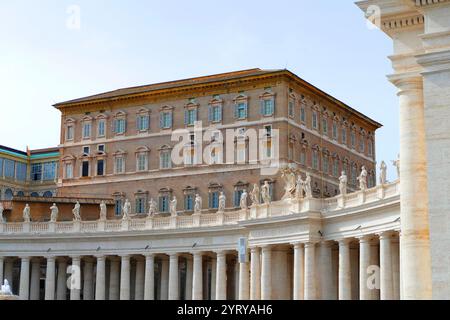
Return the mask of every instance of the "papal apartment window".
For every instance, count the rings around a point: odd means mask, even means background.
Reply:
[[[149,130],[149,116],[147,115],[139,115],[137,118],[137,127],[138,131],[145,131]]]
[[[194,201],[195,203],[194,196],[195,198],[194,194],[186,194],[185,197],[184,201],[185,207],[185,211],[189,212],[194,211]]]
[[[66,140],[70,141],[74,139],[74,126],[70,125],[71,126],[67,126],[66,133]]]
[[[42,180],[42,164],[40,163],[35,163],[31,165],[31,180],[34,181],[38,181]],[[6,164],[6,160],[5,158],[5,162]]]
[[[306,111],[304,106],[302,106],[300,110],[300,119],[302,123],[305,123],[306,121]]]
[[[338,138],[338,130],[337,123],[335,122],[333,122],[332,129],[332,136],[334,140],[337,140]]]
[[[91,137],[91,133],[92,125],[90,122],[85,122],[87,123],[83,123],[83,138],[86,139]]]
[[[324,135],[328,135],[328,122],[326,118],[323,118],[322,121],[322,127],[323,133]]]
[[[374,153],[373,150],[373,143],[370,139],[368,142],[368,154],[371,158],[372,157]]]
[[[104,120],[99,120],[97,124],[97,136],[100,137],[105,137],[105,133],[106,121]]]
[[[323,171],[324,173],[328,173],[329,171],[329,159],[327,155],[323,155]]]
[[[97,151],[100,152],[105,152],[105,145],[103,144],[97,146]]]
[[[169,211],[169,196],[167,195],[163,195],[159,197],[159,212],[164,213],[170,212]]]
[[[137,171],[146,171],[147,169],[148,159],[148,155],[146,154],[138,154],[137,159]]]
[[[97,176],[103,176],[104,174],[104,160],[97,160]]]
[[[50,181],[55,180],[56,176],[57,163],[55,162],[48,162],[43,164],[43,180],[46,181]]]
[[[189,110],[185,110],[185,125],[190,126],[194,125],[195,121],[197,121],[197,109],[187,109]]]
[[[73,177],[73,164],[71,163],[66,163],[65,166],[65,175],[66,179],[72,179]]]
[[[319,168],[319,160],[318,151],[316,150],[313,151],[313,156],[312,163],[313,169],[318,170]]]
[[[338,177],[339,175],[339,162],[337,158],[336,158],[334,159],[333,160],[333,176]]]
[[[146,210],[146,199],[142,197],[138,197],[137,199],[136,197],[136,201],[135,212],[137,214],[145,214]]]
[[[160,155],[160,168],[163,169],[167,169],[171,168],[171,152],[169,151],[162,151]]]
[[[88,146],[84,146],[83,149],[83,154],[85,155],[89,155],[90,153],[90,147]]]
[[[240,206],[240,201],[244,190],[241,188],[236,188],[234,192],[234,206],[235,208],[239,208]]]
[[[300,164],[302,165],[306,165],[306,151],[304,150],[303,149],[300,153]]]
[[[359,145],[359,149],[361,153],[364,153],[365,151],[365,145],[363,137],[360,137]]]
[[[262,115],[265,116],[270,116],[274,114],[274,99],[264,99],[262,102]]]
[[[210,113],[210,121],[213,122],[218,122],[222,121],[222,106],[220,105],[215,105],[211,106],[209,111]]]
[[[209,208],[212,209],[217,209],[219,206],[219,191],[213,191],[209,193]]]
[[[82,164],[82,177],[89,177],[89,161],[83,161]]]
[[[246,119],[248,115],[248,109],[247,102],[240,102],[235,104],[235,118],[240,119]]]
[[[294,101],[289,101],[288,106],[288,112],[289,116],[293,118],[294,117],[295,109],[295,105]]]
[[[312,128],[317,130],[318,128],[318,117],[317,112],[314,111],[312,114]]]
[[[116,157],[115,160],[115,172],[116,174],[120,174],[124,173],[124,158],[122,157]]]
[[[356,134],[353,130],[351,133],[351,147],[354,149],[356,146]]]
[[[114,212],[116,216],[120,216],[122,215],[122,211],[123,203],[122,199],[116,199],[115,201],[115,205]]]
[[[172,127],[172,112],[161,112],[160,117],[160,127],[163,129],[168,129]]]
[[[120,135],[125,133],[126,131],[126,119],[116,119],[114,120],[115,126],[114,125],[115,131],[114,129],[115,134]]]
[[[347,142],[347,130],[348,129],[344,128],[342,130],[342,144],[345,144],[346,146]]]

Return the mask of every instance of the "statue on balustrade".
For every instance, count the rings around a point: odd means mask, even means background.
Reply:
[[[31,222],[31,212],[29,204],[26,204],[24,209],[23,212],[23,219],[25,223],[27,223]]]
[[[5,222],[4,219],[3,215],[4,209],[3,205],[0,201],[0,223],[4,223]]]
[[[397,175],[399,180],[400,178],[400,154],[398,154],[398,156],[397,160],[393,160],[392,163],[396,168],[397,170]]]
[[[226,206],[226,197],[224,193],[225,192],[221,192],[219,198],[219,205],[218,212],[222,213],[225,212]]]
[[[129,200],[127,199],[126,198],[125,203],[123,207],[123,220],[125,220],[129,219],[129,218],[131,211],[131,204]]]
[[[54,204],[50,207],[51,213],[51,222],[56,222],[58,219],[59,210],[57,206],[56,207],[56,203],[52,203]]]
[[[312,181],[311,177],[309,173],[306,174],[306,179],[303,184],[303,189],[305,193],[307,199],[308,198],[312,198],[312,192],[311,181]]]
[[[247,210],[248,208],[248,194],[246,190],[244,190],[241,196],[240,202],[240,206],[242,210]]]
[[[303,192],[304,188],[304,184],[305,182],[302,178],[301,174],[299,174],[297,178],[296,186],[296,190],[295,193],[296,199],[302,199],[304,198],[304,194]]]
[[[383,185],[387,183],[387,166],[385,162],[383,161],[382,160],[380,167],[380,184]]]
[[[340,195],[344,196],[347,194],[347,190],[348,178],[345,171],[343,171],[342,170],[341,175],[339,178],[339,185]]]
[[[260,190],[258,184],[255,183],[253,187],[253,189],[251,193],[250,194],[251,201],[253,206],[261,204],[260,203]]]
[[[271,199],[270,186],[268,181],[265,181],[264,184],[261,189],[261,196],[264,204],[268,205],[269,203],[270,205]]]
[[[200,195],[198,194],[196,194],[195,200],[194,213],[196,214],[200,214],[202,210],[202,199]]]
[[[282,177],[284,178],[285,184],[285,193],[282,199],[284,200],[285,199],[292,198],[292,197],[296,190],[296,179],[294,171],[290,168],[285,168],[283,169],[282,170]]]
[[[72,211],[73,215],[74,222],[75,221],[81,221],[81,217],[80,213],[81,207],[80,203],[77,201],[75,205],[75,206]]]
[[[107,219],[107,207],[105,201],[101,201],[100,206],[100,220],[104,220],[103,221]]]
[[[5,279],[3,285],[1,285],[0,295],[8,296],[9,295],[13,295],[11,288],[7,279]]]
[[[153,217],[157,212],[157,205],[156,201],[152,198],[151,199],[149,202],[149,211],[148,215],[149,217]]]
[[[172,201],[170,203],[170,213],[172,217],[178,216],[177,215],[177,198],[174,196]]]
[[[367,190],[367,178],[368,174],[366,169],[365,166],[362,166],[361,170],[361,174],[360,175],[357,179],[359,181],[360,189],[360,190],[365,191]]]

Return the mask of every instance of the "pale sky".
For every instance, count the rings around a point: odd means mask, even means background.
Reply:
[[[23,150],[28,146],[33,149],[57,146],[59,142],[60,113],[52,107],[54,103],[124,87],[146,84],[251,68],[274,69],[287,68],[309,82],[384,125],[377,133],[377,160],[389,162],[388,177],[394,180],[396,171],[390,164],[390,160],[395,159],[399,149],[398,104],[395,88],[385,79],[392,71],[388,55],[392,55],[392,41],[381,31],[368,28],[363,14],[352,0],[280,0],[276,1],[198,0],[183,1],[129,0],[71,0],[0,0],[0,144]],[[71,19],[80,8],[80,28],[76,28],[77,19]]]

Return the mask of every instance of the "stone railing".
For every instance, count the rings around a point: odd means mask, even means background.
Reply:
[[[213,214],[195,214],[187,216],[164,217],[157,215],[153,217],[134,217],[129,219],[117,220],[80,221],[58,222],[30,222],[0,223],[0,234],[33,234],[52,233],[56,234],[69,233],[97,233],[157,230],[169,230],[237,225],[239,222],[287,216],[295,214],[306,214],[311,211],[324,215],[342,210],[361,207],[365,205],[375,205],[384,199],[399,197],[399,184],[397,180],[396,182],[384,185],[380,185],[365,191],[358,191],[344,196],[340,195],[332,198],[326,199],[307,198],[303,199],[292,199],[277,201],[267,204],[252,206],[247,210],[239,210]]]

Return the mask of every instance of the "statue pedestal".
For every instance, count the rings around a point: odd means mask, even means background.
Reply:
[[[80,232],[81,230],[81,222],[76,220],[73,223],[73,231],[76,232]]]
[[[153,229],[154,225],[154,220],[153,216],[149,216],[151,217],[147,217],[146,222],[146,229],[151,230]]]
[[[258,215],[258,206],[256,205],[252,205],[250,209],[250,219],[257,219]]]
[[[239,215],[239,219],[240,221],[244,221],[248,220],[248,218],[249,210],[247,209],[244,210],[244,209],[240,211]]]
[[[380,199],[384,199],[385,197],[385,185],[378,185],[377,188],[377,198]]]
[[[194,213],[193,216],[193,226],[196,227],[200,227],[200,220],[201,214],[199,213]]]
[[[122,222],[122,228],[121,226],[122,231],[128,231],[129,229],[129,219],[123,219]]]
[[[270,204],[261,204],[259,210],[259,218],[267,218],[271,216]]]
[[[220,225],[223,225],[224,223],[224,213],[225,212],[221,211],[217,213],[217,217],[218,221],[216,222]]]
[[[0,221],[0,232],[3,233],[5,229],[5,225],[3,221]]]
[[[171,216],[170,221],[170,228],[172,229],[176,229],[177,227],[177,216]]]
[[[31,231],[31,227],[30,222],[24,222],[23,227],[23,232],[25,233],[29,233]]]
[[[364,204],[366,201],[366,192],[363,190],[361,190],[360,192],[359,190],[358,199],[359,204]]]
[[[337,199],[338,207],[339,208],[345,208],[345,199],[344,195],[340,194],[342,195],[339,195]]]
[[[54,222],[50,222],[49,225],[49,232],[55,232],[56,230],[56,223]]]
[[[291,210],[289,210],[295,214],[301,213],[303,205],[303,200],[305,199],[299,198],[295,198],[291,199]]]
[[[97,223],[97,230],[101,232],[105,231],[106,223],[106,221],[104,220],[99,220]]]

